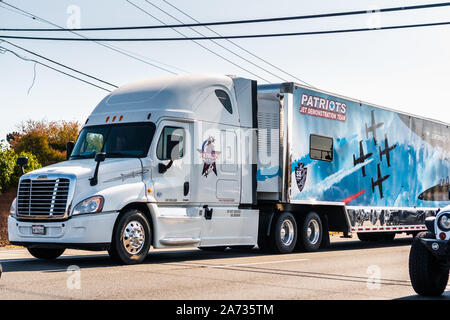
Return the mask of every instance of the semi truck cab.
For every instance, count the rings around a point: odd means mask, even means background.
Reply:
[[[251,162],[251,152],[254,147],[256,122],[253,115],[256,96],[256,82],[247,79],[210,75],[189,75],[145,81],[123,86],[105,97],[90,114],[67,161],[45,167],[21,176],[17,197],[12,206],[8,224],[10,243],[26,246],[32,255],[42,258],[56,258],[67,248],[107,250],[114,259],[122,263],[138,263],[145,258],[151,245],[156,248],[193,245],[204,248],[222,246],[255,246],[258,238],[258,211],[252,207],[256,202],[255,164]]]

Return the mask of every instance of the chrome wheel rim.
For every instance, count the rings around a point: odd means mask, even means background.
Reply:
[[[129,254],[134,255],[138,254],[142,249],[144,245],[145,241],[145,232],[144,228],[140,222],[134,221],[130,221],[124,229],[122,237],[122,242],[125,249]]]
[[[286,246],[290,246],[292,243],[294,239],[294,227],[293,223],[289,220],[284,220],[281,226],[280,235],[281,242]]]
[[[320,232],[319,225],[318,221],[313,219],[313,220],[310,221],[307,228],[307,237],[310,243],[310,244],[315,245],[318,241],[320,236]]]

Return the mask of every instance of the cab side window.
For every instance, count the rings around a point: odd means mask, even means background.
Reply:
[[[216,96],[219,100],[225,109],[231,114],[233,114],[232,106],[230,98],[226,92],[224,90],[216,89],[215,92]]]
[[[185,142],[185,129],[178,127],[171,127],[167,126],[163,128],[157,146],[156,155],[159,160],[174,160],[182,158],[184,154]]]

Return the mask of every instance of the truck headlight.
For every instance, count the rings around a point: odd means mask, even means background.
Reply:
[[[443,214],[439,219],[438,221],[438,225],[441,230],[445,231],[449,231],[450,229],[450,214]]]
[[[103,207],[104,202],[104,198],[101,196],[94,196],[89,198],[82,201],[75,206],[72,214],[75,215],[93,213],[97,213],[101,211]]]
[[[11,216],[16,216],[17,206],[17,198],[14,198],[13,202],[12,203],[10,208],[10,212]]]

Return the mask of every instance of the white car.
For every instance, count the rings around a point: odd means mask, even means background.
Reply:
[[[428,231],[418,234],[414,240],[410,251],[409,264],[409,270],[411,282],[414,289],[418,294],[425,296],[440,296],[444,291],[448,283],[450,262],[450,247],[449,243],[450,235],[450,205],[443,209],[435,216],[427,218],[425,222]]]

